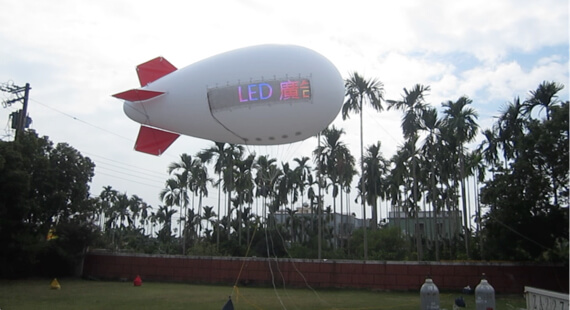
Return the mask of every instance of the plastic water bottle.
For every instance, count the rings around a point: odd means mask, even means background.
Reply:
[[[494,288],[490,285],[486,279],[485,275],[484,273],[482,279],[475,289],[476,310],[495,310],[495,292]]]
[[[430,277],[427,277],[425,281],[420,290],[421,306],[420,310],[439,310],[439,290]]]

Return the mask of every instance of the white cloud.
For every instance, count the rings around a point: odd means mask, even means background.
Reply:
[[[514,49],[527,52],[535,50],[543,46],[551,46],[568,43],[568,2],[559,0],[543,1],[492,1],[476,2],[439,0],[428,3],[418,2],[417,13],[410,19],[410,23],[415,25],[414,29],[419,49],[441,53],[462,52],[473,54],[479,59],[486,62],[493,62],[500,61],[508,53]]]

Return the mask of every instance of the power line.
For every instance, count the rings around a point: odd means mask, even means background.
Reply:
[[[158,182],[158,180],[149,178],[141,177],[137,175],[124,172],[115,170],[105,167],[97,167],[96,165],[95,169],[102,169],[125,175],[130,176],[149,181],[154,181]],[[121,169],[123,168],[119,167],[117,167]]]
[[[88,152],[82,151],[86,155],[92,157],[99,158],[96,163],[97,174],[103,175],[114,178],[154,188],[161,187],[160,185],[154,185],[140,181],[141,179],[153,182],[161,183],[165,181],[161,177],[165,177],[165,173],[163,173],[118,161],[99,155]],[[74,120],[89,126],[133,143],[133,140],[106,129],[83,120],[77,117],[50,106],[37,100],[32,99],[33,102],[61,114]],[[106,167],[106,165],[127,171],[128,172],[113,170],[112,168]],[[109,173],[110,172],[123,175],[124,176],[119,176]],[[124,177],[125,176],[135,177],[135,179]],[[147,176],[148,177],[141,177],[140,174]],[[110,164],[109,162],[115,163],[119,165]],[[132,167],[130,168],[124,168],[126,167]]]
[[[99,171],[98,173],[102,175],[103,175],[127,181],[135,183],[142,185],[148,186],[153,188],[156,189],[157,187],[156,185],[152,185],[150,184],[137,181],[134,181],[134,180],[121,177],[116,176],[114,175]]]
[[[34,102],[44,107],[54,111],[72,119],[94,128],[128,141],[134,143],[133,139],[120,135],[112,131],[106,129],[100,126],[95,125],[89,122],[83,120],[77,117],[50,106],[37,100],[31,99]],[[133,165],[121,162],[102,156],[98,155],[88,152],[82,151],[82,153],[92,157],[96,157],[113,162],[126,166],[133,167],[137,169],[142,170],[156,174],[162,176],[163,173]]]
[[[128,138],[111,131],[99,126],[95,125],[83,120],[76,117],[72,115],[57,109],[49,106],[36,100],[32,99],[32,101],[49,109],[50,109],[75,120],[82,123],[97,129],[113,135],[131,142],[133,142],[132,138]]]
[[[58,109],[52,107],[44,103],[42,103],[32,99],[32,100],[40,105],[59,113],[72,119],[94,128],[100,130],[118,137],[128,141],[134,144],[134,140],[131,138],[126,137],[118,134],[105,128],[90,123],[68,113],[62,111]],[[165,154],[165,156],[166,156],[178,159],[179,158],[171,154]]]
[[[162,177],[167,173],[160,172],[153,170],[143,168],[139,166],[129,164],[112,159],[102,156],[87,152],[84,151],[85,154],[91,157],[95,157],[100,159],[119,164],[119,165],[131,167],[135,168],[142,171],[151,172],[149,173],[141,172],[141,174],[144,174],[149,176],[153,176],[154,173],[154,177]],[[103,162],[103,164],[105,164],[116,167],[120,167],[119,166]],[[123,168],[122,169],[134,171],[135,170]]]

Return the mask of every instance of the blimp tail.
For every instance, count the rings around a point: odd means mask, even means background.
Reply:
[[[158,57],[137,66],[137,72],[141,86],[145,86],[150,83],[156,80],[177,70],[177,68],[169,62],[163,57]]]
[[[156,155],[161,155],[179,136],[178,134],[161,130],[154,128],[145,126],[141,126],[135,145],[135,150],[149,154]]]
[[[135,145],[135,150],[154,155],[161,155],[179,136],[178,134],[142,125],[140,129]],[[156,80],[177,70],[178,69],[162,57],[158,57],[139,65],[136,69],[140,84],[143,87]],[[114,97],[132,102],[146,101],[164,94],[164,92],[141,89],[133,89],[115,94],[112,96]]]
[[[143,87],[156,80],[177,70],[178,69],[163,57],[158,57],[139,65],[136,68],[140,84]],[[164,92],[141,89],[132,89],[127,91],[115,94],[112,96],[117,98],[133,102],[148,100],[164,94]]]

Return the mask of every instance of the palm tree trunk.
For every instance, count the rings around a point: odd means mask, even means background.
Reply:
[[[417,257],[418,261],[422,260],[423,253],[422,248],[422,240],[420,230],[419,220],[418,216],[419,212],[418,199],[418,183],[416,175],[416,168],[417,164],[415,158],[412,158],[412,162],[413,188],[414,211],[415,229],[416,241],[417,253]]]
[[[243,210],[243,206],[240,202],[240,204],[238,208],[238,216],[237,214],[238,220],[238,243],[241,247],[242,241],[242,218]]]
[[[336,219],[336,197],[333,196],[333,248],[336,249],[338,248],[338,233]],[[333,182],[333,189],[335,186],[335,184]],[[333,190],[334,193],[334,189]]]
[[[182,208],[184,209],[184,213],[183,218],[184,224],[180,226],[182,226],[183,227],[181,232],[182,234],[182,255],[185,255],[186,251],[186,230],[187,222],[186,224],[187,214],[187,207],[185,206]]]
[[[434,223],[433,227],[435,246],[435,251],[436,261],[440,261],[439,244],[438,219],[438,210],[436,200],[436,190],[434,165],[432,162],[431,173],[431,177],[432,199],[432,207],[434,214]]]
[[[406,183],[405,187],[404,198],[404,214],[405,218],[406,236],[406,240],[409,245],[409,249],[411,253],[413,251],[413,247],[411,242],[410,241],[411,237],[410,230],[410,218],[411,212],[410,207],[408,203],[409,199],[409,192]]]
[[[341,214],[340,221],[340,227],[339,231],[340,241],[340,247],[343,248],[344,246],[344,237],[345,233],[344,228],[343,222],[344,224],[343,202],[343,197],[344,187],[341,183],[339,195],[340,195],[340,216]]]
[[[373,195],[374,199],[372,203],[371,204],[371,211],[372,225],[371,230],[377,230],[378,226],[378,206],[376,196],[377,198],[376,185],[376,181],[374,181],[373,184]]]
[[[322,259],[322,219],[321,196],[321,192],[322,178],[321,174],[322,170],[322,165],[321,156],[318,156],[319,160],[319,166],[317,170],[318,176],[318,197],[317,201],[318,231],[318,259]],[[321,142],[320,137],[320,133],[318,136],[318,148],[320,151],[321,147],[320,142]]]
[[[216,248],[219,252],[220,240],[220,217],[221,197],[221,172],[219,172],[218,175],[218,205],[216,234]]]
[[[470,258],[469,243],[470,232],[468,228],[468,219],[469,215],[467,213],[466,191],[465,186],[465,182],[464,159],[464,155],[462,151],[459,152],[460,160],[460,167],[461,189],[462,204],[463,214],[464,235],[466,254],[467,258]]]
[[[226,194],[228,205],[227,218],[228,216],[228,240],[230,240],[230,234],[232,230],[232,224],[231,226],[232,220],[231,216],[232,214],[232,194],[231,189],[228,189],[228,193]]]
[[[361,179],[361,199],[363,215],[364,229],[363,233],[364,251],[364,260],[366,261],[368,258],[368,250],[367,231],[366,208],[364,179]],[[361,178],[363,178],[364,172],[364,163],[363,158],[364,160],[363,149],[363,114],[362,107],[363,109],[362,100],[360,100],[360,153]]]
[[[481,207],[479,202],[478,179],[478,173],[476,169],[475,172],[474,190],[475,194],[475,200],[477,211],[477,233],[479,241],[480,260],[485,260],[483,244],[483,240],[481,232]]]

